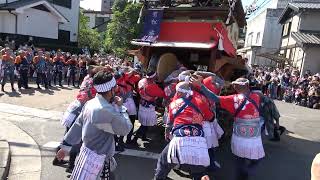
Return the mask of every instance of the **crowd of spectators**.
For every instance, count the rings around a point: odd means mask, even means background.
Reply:
[[[4,85],[9,81],[11,84],[12,91],[16,91],[14,85],[17,82],[19,89],[23,88],[27,89],[31,88],[27,85],[34,80],[38,85],[38,89],[41,89],[41,85],[47,89],[53,86],[73,85],[74,87],[78,87],[87,73],[87,69],[89,65],[94,65],[107,66],[111,65],[114,67],[125,65],[126,66],[132,66],[129,61],[120,59],[112,55],[107,54],[103,55],[99,54],[95,54],[91,55],[85,52],[80,54],[73,54],[69,52],[64,52],[60,50],[56,51],[46,51],[41,48],[35,48],[26,44],[15,49],[14,49],[7,44],[3,47],[0,46],[0,78],[1,90],[5,91]],[[23,77],[26,71],[28,77]],[[42,59],[44,63],[39,63]]]
[[[277,68],[256,67],[252,69],[252,73],[249,78],[250,78],[251,83],[255,84],[260,87],[263,93],[273,99],[281,100],[285,102],[292,103],[298,105],[315,109],[320,109],[320,73],[311,73],[309,70],[302,74],[295,68],[291,67],[287,67],[283,69]]]

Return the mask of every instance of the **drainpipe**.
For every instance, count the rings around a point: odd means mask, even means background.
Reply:
[[[19,33],[17,32],[18,30],[17,25],[18,27],[18,15],[14,13],[12,13],[12,10],[8,10],[9,13],[15,16],[15,34]]]
[[[306,50],[308,48],[303,47],[302,50],[303,48],[303,56],[300,67],[300,78],[301,78],[303,73],[302,72],[303,68],[304,70],[304,64],[305,60]]]

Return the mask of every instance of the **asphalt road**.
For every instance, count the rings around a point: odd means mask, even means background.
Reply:
[[[281,142],[276,143],[265,140],[264,143],[266,156],[259,164],[256,175],[251,180],[306,180],[310,179],[310,168],[312,160],[316,153],[320,152],[320,110],[313,110],[281,102],[276,102],[281,114],[281,124],[285,126],[288,130],[286,134],[282,136]],[[127,153],[115,155],[118,165],[115,175],[117,180],[152,180],[156,164],[156,160],[157,156],[165,145],[161,135],[161,127],[151,129],[149,136],[153,140],[150,142],[143,142],[139,141],[140,147],[128,147]],[[41,149],[41,167],[42,165],[41,179],[48,180],[59,180],[68,179],[68,175],[62,167],[52,166],[52,161],[55,153],[53,147],[48,147],[48,143],[60,142],[65,130],[60,124],[59,120],[55,120],[36,118],[26,118],[10,120],[15,124],[31,136],[37,143]],[[0,102],[4,103],[8,103],[48,110],[63,111],[72,100],[77,90],[60,89],[48,95],[46,91],[42,92],[31,90],[33,93],[26,93],[10,97],[8,94],[0,95]],[[221,179],[228,180],[233,178],[233,156],[230,151],[230,145],[228,141],[224,141],[216,152],[218,160],[223,168],[212,174],[217,179]],[[170,178],[180,180],[188,178],[182,178],[171,171]]]

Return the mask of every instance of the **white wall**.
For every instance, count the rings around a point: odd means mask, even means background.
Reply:
[[[70,31],[70,41],[73,42],[77,42],[78,33],[78,29],[80,4],[80,0],[72,0],[72,5],[71,9],[63,7],[58,5],[52,4],[57,10],[67,18],[69,22],[64,24],[60,24],[59,27],[59,29],[67,31]]]
[[[91,28],[95,27],[95,16],[96,18],[95,14],[91,13],[86,13],[84,14],[86,17],[90,17],[89,18],[88,26]]]
[[[260,40],[261,38],[262,39],[264,31],[266,18],[267,10],[266,10],[253,19],[251,19],[248,23],[247,27],[246,38],[245,46],[246,48],[249,44],[248,40],[248,35],[251,33],[253,33],[252,40],[252,45],[256,45],[257,46],[261,45],[261,40],[257,43],[256,42],[257,35],[260,31]]]
[[[255,64],[263,66],[265,65],[269,66],[274,64],[270,59],[258,56],[260,54],[268,53],[273,54],[277,52],[279,48],[281,43],[281,39],[282,27],[278,22],[279,15],[283,12],[277,9],[267,9],[262,12],[257,16],[253,18],[248,22],[246,40],[246,47],[248,47],[250,43],[248,42],[250,41],[249,34],[252,33],[252,46],[257,46],[261,48],[254,47],[253,52],[247,52],[246,56],[250,57],[249,60],[251,64]],[[277,1],[274,5],[276,6]],[[257,37],[259,33],[259,38]]]
[[[294,54],[292,60],[293,58],[293,65],[294,67],[298,67],[300,70],[304,56],[304,50],[302,48],[298,47],[296,47],[295,50]]]
[[[253,60],[254,56],[253,58],[253,51],[249,51],[244,55],[245,56],[243,57],[248,59],[248,63],[250,66],[254,63]]]
[[[58,39],[58,19],[50,13],[48,12],[31,8],[25,10],[24,13],[18,15],[18,34],[35,36],[40,37],[50,38],[54,39]]]
[[[18,33],[23,34],[32,35],[41,37],[45,37],[57,39],[58,37],[58,29],[70,31],[70,42],[77,42],[78,32],[79,12],[80,4],[80,0],[72,0],[72,7],[71,9],[63,7],[58,5],[52,4],[57,10],[67,18],[68,22],[64,24],[54,25],[48,25],[54,23],[55,23],[52,18],[48,17],[48,15],[42,13],[42,14],[36,13],[39,14],[33,18],[41,21],[35,22],[31,21],[29,25],[26,16],[24,15],[18,17]],[[14,21],[3,18],[7,21],[13,22],[8,24],[10,24],[10,27],[3,27],[1,23],[5,23],[0,16],[0,28],[1,32],[6,30],[11,32],[12,28],[11,26],[15,27]],[[8,0],[8,2],[18,1],[16,0]],[[0,3],[5,2],[5,0],[0,0]],[[27,27],[27,29],[22,29],[22,27]],[[37,10],[31,9],[35,12]],[[33,26],[36,24],[38,26]],[[33,14],[28,14],[31,15]]]
[[[83,14],[87,17],[89,17],[88,27],[89,26],[91,28],[95,27],[96,25],[97,27],[96,21],[96,17],[100,17],[109,18],[111,19],[111,14],[106,14],[90,13],[85,13]]]
[[[5,12],[0,12],[0,33],[10,33],[14,34],[15,32],[15,16],[9,13],[10,12],[3,11]]]
[[[299,28],[299,23],[300,19],[299,16],[294,16],[291,20],[292,24],[291,25],[291,30],[289,36],[285,38],[282,38],[282,42],[281,45],[282,49],[284,47],[291,46],[296,44],[296,42],[293,37],[292,38],[291,32],[297,32]]]
[[[292,18],[291,32],[298,32],[300,23],[300,17],[301,16],[297,15]]]

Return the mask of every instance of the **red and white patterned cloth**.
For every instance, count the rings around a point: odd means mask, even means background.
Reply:
[[[140,80],[138,84],[139,93],[142,99],[153,102],[158,98],[164,98],[165,96],[165,94],[163,90],[154,82],[149,81],[145,78],[144,78]]]
[[[184,100],[176,95],[173,97],[173,101],[170,103],[169,108],[169,121],[174,122],[174,126],[178,125],[193,124],[198,124],[202,125],[202,122],[211,120],[213,118],[213,114],[209,108],[209,104],[206,98],[198,93],[194,91],[193,92],[193,93],[191,101],[196,107],[198,107],[201,113],[200,113],[190,106],[187,106],[174,120],[174,114],[185,104]]]
[[[97,93],[96,90],[93,85],[93,80],[88,74],[84,79],[80,87],[80,91],[78,93],[76,97],[81,103],[85,103],[91,99],[95,97],[96,93]]]
[[[165,97],[165,94],[163,90],[154,82],[149,81],[145,78],[141,80],[140,80],[138,84],[139,93],[142,99],[151,103],[155,102],[157,98],[161,98]],[[140,123],[145,126],[154,126],[157,122],[157,118],[155,108],[155,106],[151,104],[150,103],[149,107],[145,107],[141,103],[139,107],[138,118]]]
[[[231,147],[233,154],[239,157],[251,159],[259,159],[264,158],[265,154],[262,142],[261,135],[254,137],[245,137],[237,136],[234,131],[231,142]],[[220,102],[221,108],[223,108],[234,114],[246,97],[242,94],[234,94],[236,95],[224,96],[220,96]],[[235,123],[237,123],[237,118],[248,122],[260,118],[258,109],[250,102],[248,100],[245,105],[235,118]],[[260,98],[258,94],[252,93],[248,96],[259,105],[260,103]]]

